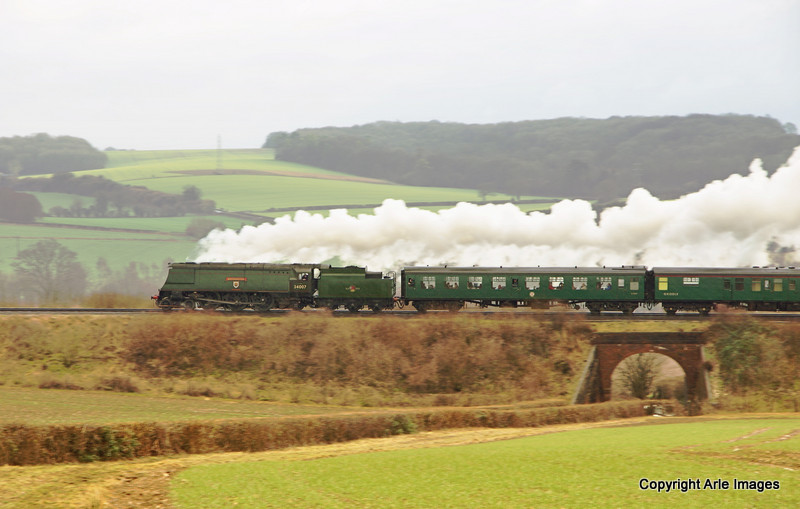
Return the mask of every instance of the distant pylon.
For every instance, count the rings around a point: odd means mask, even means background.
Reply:
[[[217,144],[216,170],[222,170],[222,162],[221,135],[218,135]]]

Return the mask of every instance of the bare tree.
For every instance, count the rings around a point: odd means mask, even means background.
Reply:
[[[653,382],[660,367],[662,359],[658,358],[655,354],[642,353],[629,357],[620,364],[620,373],[621,381],[624,387],[632,396],[640,399],[644,399],[650,394]]]
[[[49,239],[38,242],[29,248],[22,250],[11,264],[14,268],[22,286],[21,291],[34,295],[40,303],[54,303],[66,301],[84,295],[87,283],[87,278],[85,270],[77,260],[76,253],[68,249],[53,239]]]

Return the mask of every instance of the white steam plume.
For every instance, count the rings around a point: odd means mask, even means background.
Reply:
[[[344,209],[331,211],[328,217],[303,211],[257,227],[246,226],[238,233],[232,230],[214,231],[200,241],[197,261],[250,262],[294,262],[319,263],[336,258],[342,263],[366,266],[373,270],[395,270],[405,265],[512,266],[613,266],[637,264],[652,266],[711,266],[732,267],[770,264],[769,243],[800,248],[800,146],[786,164],[769,177],[758,159],[751,164],[749,176],[733,175],[724,180],[712,182],[699,191],[672,201],[661,201],[642,188],[631,192],[625,206],[605,209],[599,217],[587,201],[566,199],[554,205],[549,213],[524,213],[512,204],[484,205],[461,203],[452,208],[433,212],[411,207],[398,200],[387,200],[370,215],[349,216]]]

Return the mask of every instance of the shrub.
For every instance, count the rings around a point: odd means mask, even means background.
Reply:
[[[450,428],[477,427],[525,427],[596,421],[645,415],[645,406],[638,402],[615,402],[589,405],[535,408],[525,410],[451,409],[416,412],[389,412],[381,414],[270,419],[231,420],[182,423],[142,423],[101,426],[81,425],[26,426],[16,425],[0,425],[0,465],[27,465],[51,463],[105,461],[126,458],[185,453],[193,454],[218,452],[259,451],[296,446],[340,442],[364,438],[373,438]]]
[[[101,378],[94,388],[97,390],[104,390],[118,392],[137,393],[141,392],[142,381],[127,375],[110,375]]]

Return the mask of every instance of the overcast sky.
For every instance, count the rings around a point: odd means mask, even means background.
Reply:
[[[348,126],[383,120],[485,123],[565,117],[605,118],[617,115],[684,115],[694,113],[767,115],[800,126],[800,0],[406,0],[402,1],[356,0],[124,0],[0,0],[0,136],[27,135],[39,132],[82,137],[98,148],[159,149],[216,148],[219,135],[223,148],[258,148],[270,132],[331,125]]]

